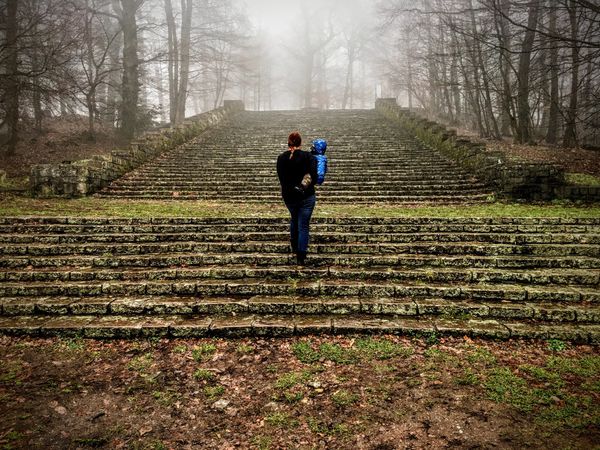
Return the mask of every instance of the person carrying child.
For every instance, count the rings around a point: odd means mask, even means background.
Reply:
[[[281,187],[281,192],[283,200],[290,213],[290,233],[291,249],[296,255],[298,265],[304,265],[308,249],[310,220],[316,203],[316,198],[314,186],[318,179],[318,162],[315,156],[307,152],[301,150],[302,138],[298,132],[292,132],[288,138],[288,150],[279,155],[277,162],[277,172]]]

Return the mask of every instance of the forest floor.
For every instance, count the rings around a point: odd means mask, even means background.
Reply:
[[[460,136],[465,136],[474,141],[480,142],[485,144],[488,151],[499,151],[505,154],[510,159],[521,161],[536,162],[542,162],[555,164],[561,167],[568,173],[584,174],[600,178],[600,150],[596,149],[570,148],[555,147],[542,144],[534,145],[516,144],[509,138],[500,141],[480,138],[474,133],[465,129],[458,129],[457,131]]]
[[[0,159],[0,170],[4,170],[7,174],[8,178],[17,183],[28,176],[32,165],[47,163],[59,163],[65,161],[72,161],[89,158],[94,155],[109,155],[110,151],[123,143],[111,128],[97,124],[97,131],[93,140],[89,138],[87,117],[74,115],[66,118],[56,119],[47,119],[44,123],[44,132],[40,134],[28,127],[21,131],[20,139],[14,156],[7,158]]]
[[[567,173],[572,173],[587,174],[596,177],[600,177],[600,150],[592,150],[579,148],[569,149],[566,148],[515,144],[507,141],[486,141],[487,150],[500,151],[512,159],[524,161],[552,163],[564,168]]]
[[[600,354],[597,347],[572,346],[561,341],[485,341],[466,338],[342,336],[274,339],[212,339],[101,341],[63,338],[41,339],[0,337],[0,405],[3,413],[0,423],[0,449],[58,449],[95,448],[128,449],[257,448],[351,448],[355,449],[472,448],[594,448],[600,441]]]

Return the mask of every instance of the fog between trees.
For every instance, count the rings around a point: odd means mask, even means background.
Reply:
[[[224,99],[241,99],[250,110],[314,108],[325,109],[372,108],[376,97],[395,97],[404,106],[453,125],[468,128],[490,138],[512,137],[518,142],[544,142],[559,146],[600,145],[600,3],[596,0],[279,0],[3,0],[0,4],[0,141],[4,155],[15,151],[20,129],[35,128],[41,133],[46,119],[76,114],[87,116],[90,139],[98,122],[114,127],[127,139],[159,123],[180,123],[184,118],[220,106]]]

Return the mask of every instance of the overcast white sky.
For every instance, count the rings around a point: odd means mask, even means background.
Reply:
[[[290,24],[293,17],[299,13],[301,0],[246,0],[248,14],[250,18],[256,25],[261,27],[266,32],[272,35],[279,35],[286,32],[290,28]]]

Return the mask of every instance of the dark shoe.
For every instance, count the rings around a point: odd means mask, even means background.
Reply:
[[[303,266],[307,263],[305,263],[306,257],[307,252],[297,252],[297,264],[301,266]]]

